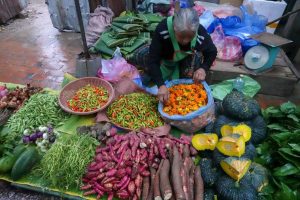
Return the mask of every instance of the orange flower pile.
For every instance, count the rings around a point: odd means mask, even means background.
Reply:
[[[164,106],[163,111],[168,114],[171,115],[186,115],[197,110],[201,107],[206,105],[207,103],[207,94],[202,84],[179,84],[169,88],[170,93],[170,97],[168,101]]]

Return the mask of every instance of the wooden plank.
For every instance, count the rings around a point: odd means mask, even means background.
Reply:
[[[277,96],[285,97],[290,96],[293,92],[296,82],[297,84],[297,79],[295,78],[279,78],[263,75],[255,76],[243,73],[232,72],[220,71],[210,71],[209,75],[207,80],[209,84],[214,84],[229,79],[233,79],[240,75],[240,74],[244,74],[249,76],[257,81],[261,86],[260,94],[270,95]]]
[[[283,57],[283,58],[287,65],[295,75],[299,80],[300,78],[300,74],[299,70],[297,70],[295,66],[294,66],[290,60],[284,52],[282,49],[281,52],[280,52]]]
[[[250,71],[245,68],[245,66],[233,66],[234,64],[233,62],[217,61],[215,65],[212,67],[208,76],[208,83],[211,84],[217,83],[229,79],[233,79],[241,74],[246,75],[251,77],[260,83],[261,87],[260,94],[270,95],[277,96],[285,97],[290,96],[293,92],[296,83],[299,78],[295,74],[290,68],[292,64],[287,62],[284,51],[278,55],[275,62],[273,67],[268,71],[258,74],[254,74]]]

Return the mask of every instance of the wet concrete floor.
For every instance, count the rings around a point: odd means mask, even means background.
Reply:
[[[44,87],[48,87],[56,89],[60,88],[60,83],[62,82],[64,73],[67,72],[74,73],[75,69],[75,63],[77,55],[81,52],[81,41],[79,33],[71,33],[61,32],[53,27],[45,1],[35,0],[31,0],[29,5],[23,12],[23,18],[15,19],[9,25],[0,27],[0,82],[10,82],[22,84],[30,83]]]

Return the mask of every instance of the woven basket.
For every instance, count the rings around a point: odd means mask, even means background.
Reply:
[[[94,77],[85,77],[87,78],[82,78],[74,81],[68,84],[64,87],[60,93],[59,98],[59,104],[63,110],[69,113],[77,115],[88,115],[96,113],[101,111],[105,109],[111,103],[113,99],[115,94],[114,89],[110,83],[102,79]],[[68,107],[67,102],[69,100],[73,97],[78,90],[89,84],[96,86],[101,86],[108,90],[109,97],[108,102],[100,108],[96,110],[88,112],[77,112],[73,111]]]

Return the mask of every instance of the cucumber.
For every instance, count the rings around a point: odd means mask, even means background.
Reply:
[[[35,147],[28,147],[20,156],[15,163],[12,169],[11,174],[11,178],[15,181],[19,179],[24,175],[30,172],[30,171],[34,165],[38,162],[39,162],[40,158],[38,151]]]
[[[25,147],[24,145],[19,145],[14,149],[13,154],[11,154],[0,159],[0,173],[6,173],[10,172],[19,156],[24,152],[26,148]]]
[[[9,155],[9,156],[2,157],[0,160],[0,174],[2,174],[10,172],[10,171],[12,168],[16,160],[14,156],[13,155]]]

